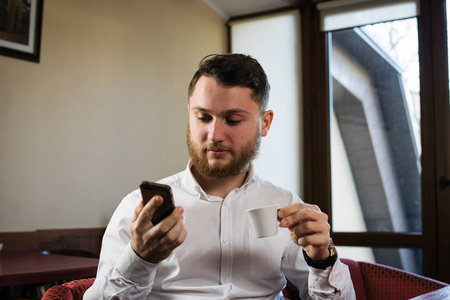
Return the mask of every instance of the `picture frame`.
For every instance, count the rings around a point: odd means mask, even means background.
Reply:
[[[43,8],[43,4],[44,0],[0,0],[0,54],[3,55],[26,60],[38,63],[40,62],[40,54]]]

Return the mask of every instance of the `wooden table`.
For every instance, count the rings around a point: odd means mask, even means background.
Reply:
[[[8,286],[29,284],[63,280],[68,280],[95,276],[99,260],[96,258],[88,258],[78,257],[30,252],[0,252],[0,286]]]

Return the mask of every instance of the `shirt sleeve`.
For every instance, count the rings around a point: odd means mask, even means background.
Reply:
[[[89,300],[108,299],[145,299],[151,291],[156,273],[157,264],[150,263],[143,260],[135,253],[130,244],[131,236],[129,229],[135,209],[140,200],[136,193],[132,193],[123,200],[114,213],[103,237],[99,266],[94,284],[85,293],[83,299]]]
[[[325,270],[318,269],[308,266],[305,261],[302,254],[301,247],[290,241],[284,256],[282,263],[282,270],[285,276],[298,288],[301,299],[350,299],[356,299],[355,293],[348,268],[338,257],[333,267],[329,267]]]
[[[309,295],[314,299],[356,299],[356,298],[348,267],[338,258],[333,266],[329,267],[325,270],[317,269],[309,266],[309,272],[308,285]]]

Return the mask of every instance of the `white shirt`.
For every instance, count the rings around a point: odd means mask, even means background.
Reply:
[[[302,201],[295,195],[255,176],[252,166],[246,184],[230,192],[225,199],[207,195],[198,184],[191,172],[189,163],[186,170],[160,181],[171,186],[173,190],[175,205],[184,207],[185,225],[188,234],[184,243],[174,250],[168,258],[157,264],[148,263],[137,256],[130,246],[131,235],[129,229],[135,208],[142,199],[139,189],[134,191],[125,197],[114,213],[104,235],[97,277],[93,286],[86,293],[83,299],[264,299],[278,299],[280,292],[285,285],[285,276],[299,288],[301,299],[356,299],[347,266],[338,259],[333,267],[323,270],[307,267],[302,254],[302,248],[292,242],[288,229],[282,228],[276,236],[258,239],[255,238],[244,210],[278,203],[279,207]]]

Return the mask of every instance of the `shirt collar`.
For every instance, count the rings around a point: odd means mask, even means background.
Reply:
[[[185,170],[183,178],[183,183],[186,188],[191,194],[200,199],[208,201],[216,201],[215,199],[216,197],[209,196],[202,188],[197,181],[192,173],[191,169],[193,165],[190,159]],[[255,182],[256,178],[254,170],[254,167],[252,163],[250,163],[249,173],[246,179],[244,184],[237,190],[243,189],[245,193]]]

